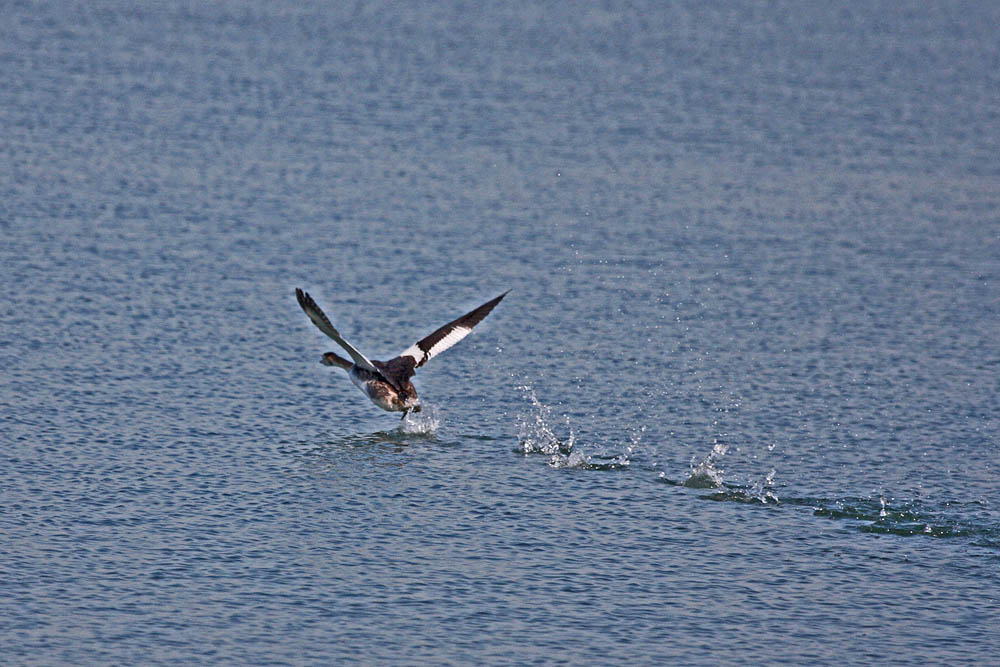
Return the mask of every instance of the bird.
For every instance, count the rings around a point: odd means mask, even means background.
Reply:
[[[464,315],[442,326],[409,347],[398,356],[387,361],[370,360],[343,337],[311,296],[299,287],[295,291],[299,305],[316,327],[340,346],[351,359],[346,359],[333,352],[325,352],[320,360],[323,365],[340,367],[346,370],[352,382],[378,407],[389,412],[403,412],[401,419],[405,419],[411,412],[420,412],[422,407],[411,379],[417,369],[442,352],[450,348],[469,334],[474,326],[484,319],[511,290],[508,290]]]

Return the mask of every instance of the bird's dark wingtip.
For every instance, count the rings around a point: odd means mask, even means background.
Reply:
[[[308,293],[303,291],[301,288],[296,287],[295,290],[297,300],[300,306],[305,310],[307,306],[312,300]]]

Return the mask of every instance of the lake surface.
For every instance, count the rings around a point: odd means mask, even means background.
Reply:
[[[0,621],[2,664],[632,664],[981,663],[1000,654],[1000,4],[986,3],[651,3],[381,4],[282,2],[5,2],[0,29]],[[513,291],[472,335],[419,371],[415,381],[427,410],[403,422],[368,403],[342,372],[317,363],[332,346],[298,309],[293,288],[310,290],[347,338],[372,358],[388,359],[441,324],[509,288]]]

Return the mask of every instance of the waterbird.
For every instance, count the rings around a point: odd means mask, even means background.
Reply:
[[[345,369],[353,383],[377,406],[386,411],[401,411],[403,419],[411,412],[420,412],[421,404],[411,380],[416,370],[428,361],[457,343],[469,334],[474,326],[484,319],[510,291],[508,290],[473,310],[442,326],[406,349],[398,356],[385,362],[368,359],[354,346],[343,338],[327,316],[308,293],[296,287],[296,296],[300,306],[317,328],[334,341],[348,353],[350,361],[332,352],[324,352],[320,363]]]

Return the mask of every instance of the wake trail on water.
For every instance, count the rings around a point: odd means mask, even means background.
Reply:
[[[977,545],[1000,548],[1000,526],[984,517],[982,522],[970,517],[976,514],[984,514],[988,504],[984,501],[948,501],[936,503],[923,500],[900,498],[887,498],[882,493],[866,497],[847,497],[831,501],[820,498],[788,498],[787,504],[813,507],[813,515],[846,521],[856,526],[861,532],[896,535],[906,537],[919,535],[937,538],[972,537]]]
[[[887,534],[905,537],[918,535],[937,538],[973,538],[978,546],[1000,548],[1000,525],[990,518],[986,500],[968,502],[948,501],[943,503],[905,498],[887,498],[883,492],[863,497],[826,498],[814,496],[799,496],[783,493],[779,499],[775,482],[776,470],[772,469],[764,477],[747,484],[726,482],[720,460],[728,451],[730,446],[716,441],[711,450],[703,459],[693,457],[687,478],[679,481],[670,479],[661,471],[660,481],[675,486],[696,489],[716,489],[711,493],[698,497],[703,500],[749,504],[811,508],[814,516],[845,521],[863,533]],[[982,520],[972,518],[977,513]]]
[[[765,475],[742,484],[726,481],[721,461],[730,450],[730,445],[716,438],[705,457],[693,456],[686,477],[675,480],[660,471],[658,481],[677,487],[713,491],[698,498],[705,500],[755,505],[763,507],[811,508],[814,516],[844,521],[865,533],[942,538],[972,538],[976,545],[1000,549],[1000,526],[985,500],[967,502],[951,501],[936,503],[924,500],[888,498],[882,492],[866,497],[832,497],[798,496],[791,492],[778,493],[778,487],[789,488],[774,482],[778,471],[772,467]],[[547,456],[550,467],[595,470],[614,470],[628,467],[646,429],[642,427],[633,430],[628,444],[619,452],[602,452],[600,444],[586,446],[590,453],[584,451],[568,417],[564,416],[560,425],[549,406],[539,400],[535,391],[529,384],[518,386],[529,407],[517,417],[519,451],[526,456],[537,455]]]

